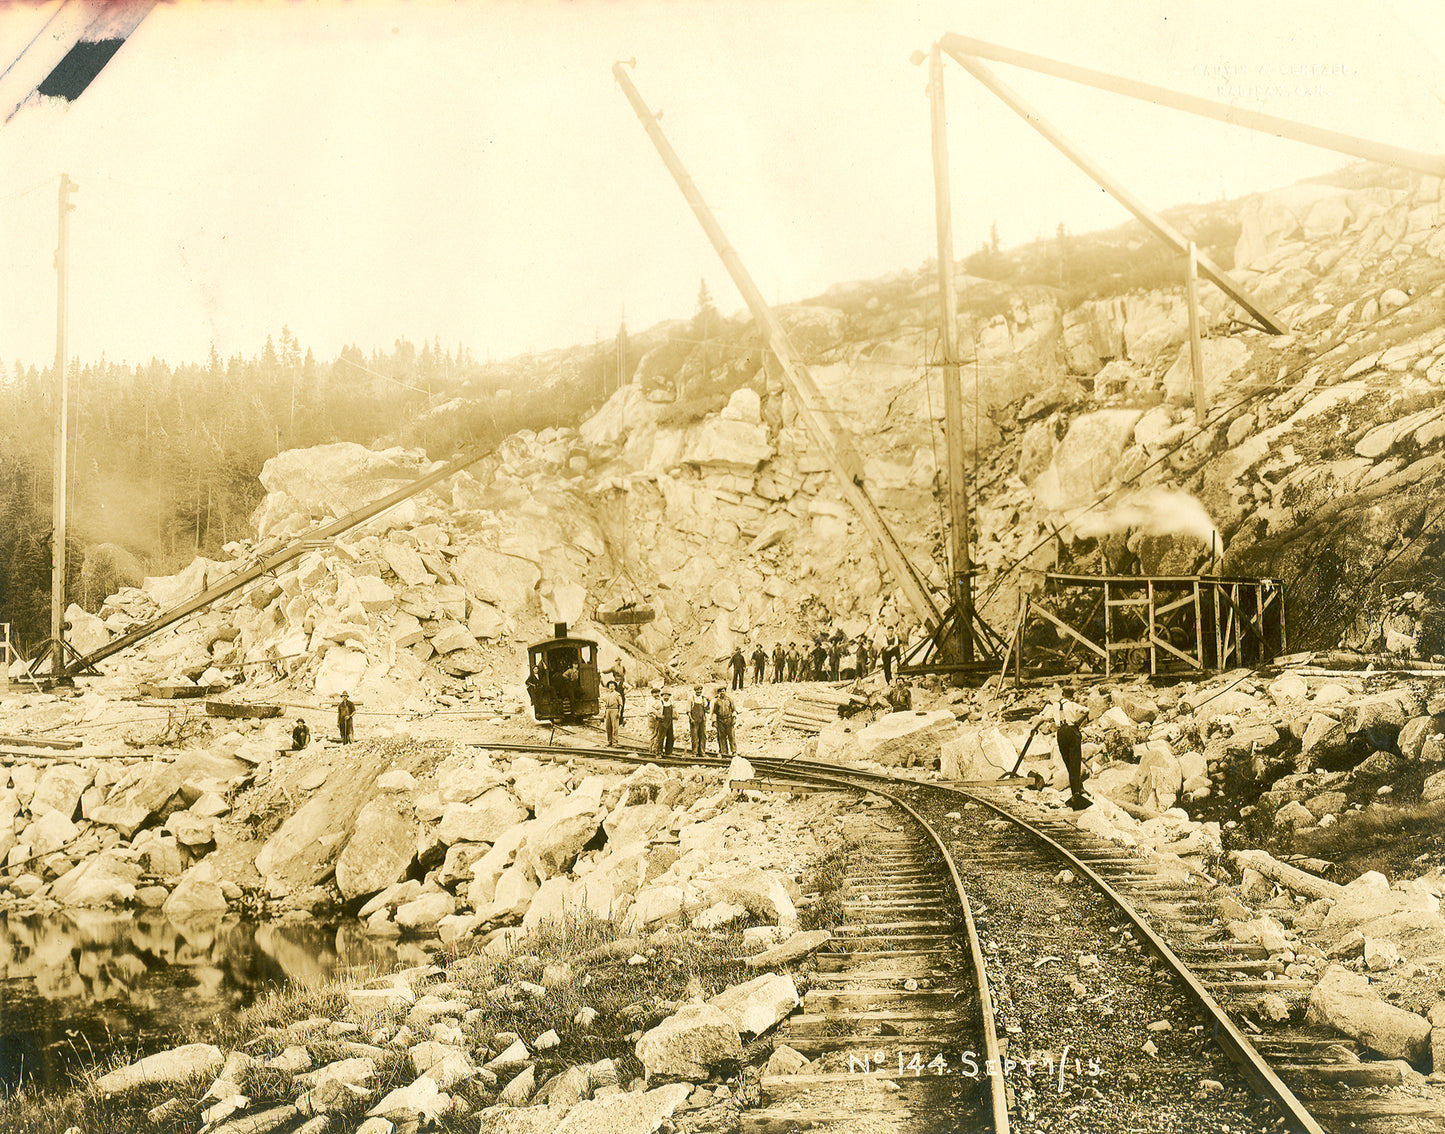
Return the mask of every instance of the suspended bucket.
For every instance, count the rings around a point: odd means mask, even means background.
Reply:
[[[655,612],[650,605],[631,603],[625,603],[611,609],[598,608],[594,614],[594,621],[602,625],[617,626],[634,626],[651,622],[655,617]]]

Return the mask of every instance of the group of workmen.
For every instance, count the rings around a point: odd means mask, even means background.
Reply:
[[[761,684],[770,676],[772,682],[793,681],[839,681],[844,667],[850,668],[854,677],[863,677],[881,663],[886,683],[892,684],[894,671],[901,663],[902,647],[895,632],[890,631],[883,646],[879,649],[865,636],[861,635],[850,645],[841,630],[836,630],[831,637],[821,633],[815,636],[811,647],[800,646],[797,642],[775,644],[770,654],[759,642],[747,656],[741,646],[736,647],[730,659],[733,689],[742,689],[749,660],[753,669],[753,684]]]
[[[650,730],[650,750],[653,755],[671,755],[675,749],[676,723],[680,706],[687,722],[691,753],[700,756],[706,753],[708,717],[713,717],[719,755],[734,755],[737,751],[735,732],[736,707],[727,689],[719,686],[711,699],[704,684],[695,686],[685,706],[673,701],[671,692],[665,689],[657,690],[649,695],[646,707]],[[614,746],[625,718],[625,675],[620,661],[608,674],[609,679],[600,697],[600,704],[608,746]]]

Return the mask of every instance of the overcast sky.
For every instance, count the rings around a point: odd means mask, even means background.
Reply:
[[[701,277],[726,313],[742,303],[609,73],[615,59],[636,57],[634,79],[768,299],[787,303],[833,284],[918,266],[934,252],[926,76],[908,57],[948,30],[1413,148],[1445,151],[1445,5],[1436,0],[1287,0],[1254,7],[1188,0],[1028,0],[951,3],[867,0],[397,4],[189,2],[157,7],[76,104],[28,107],[0,130],[0,359],[45,365],[54,353],[56,181],[63,170],[81,185],[72,222],[71,356],[204,361],[213,342],[223,355],[253,353],[285,324],[323,360],[348,343],[388,349],[398,336],[497,357],[612,336],[624,305],[632,329],[691,313]],[[1336,168],[1350,159],[997,66],[997,71],[1154,207],[1237,195]],[[957,253],[973,251],[995,221],[1006,246],[1052,232],[1061,220],[1075,233],[1122,223],[1127,214],[955,65],[948,76]],[[0,67],[27,41],[54,5],[0,7]]]

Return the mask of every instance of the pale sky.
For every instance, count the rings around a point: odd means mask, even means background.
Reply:
[[[573,0],[569,3],[233,3],[216,0],[158,6],[76,104],[27,107],[0,131],[0,359],[46,365],[55,353],[55,186],[62,171],[81,185],[71,226],[71,357],[203,362],[210,349],[251,355],[285,323],[324,360],[348,343],[388,349],[398,336],[497,357],[611,337],[624,304],[630,329],[691,314],[701,277],[725,314],[743,305],[609,72],[615,59],[636,57],[634,79],[768,300],[790,302],[840,282],[916,267],[934,254],[926,71],[908,57],[950,31],[1411,148],[1445,151],[1445,5],[1436,0],[1285,0],[1251,8],[1191,0],[1016,0],[1012,3],[857,0]],[[1350,159],[995,65],[995,70],[1153,207],[1238,195],[1337,168]],[[1061,220],[1075,233],[1119,224],[1129,215],[953,63],[947,73],[957,255],[973,251],[996,220],[1005,246],[1052,233]],[[0,68],[27,42],[53,5],[0,7]]]

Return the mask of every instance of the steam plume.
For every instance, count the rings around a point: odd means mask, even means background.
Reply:
[[[1108,509],[1090,511],[1073,520],[1070,525],[1080,537],[1093,538],[1130,529],[1140,530],[1152,535],[1190,535],[1219,555],[1223,552],[1222,538],[1206,509],[1196,497],[1180,490],[1163,487],[1154,487],[1137,491],[1122,498]]]

